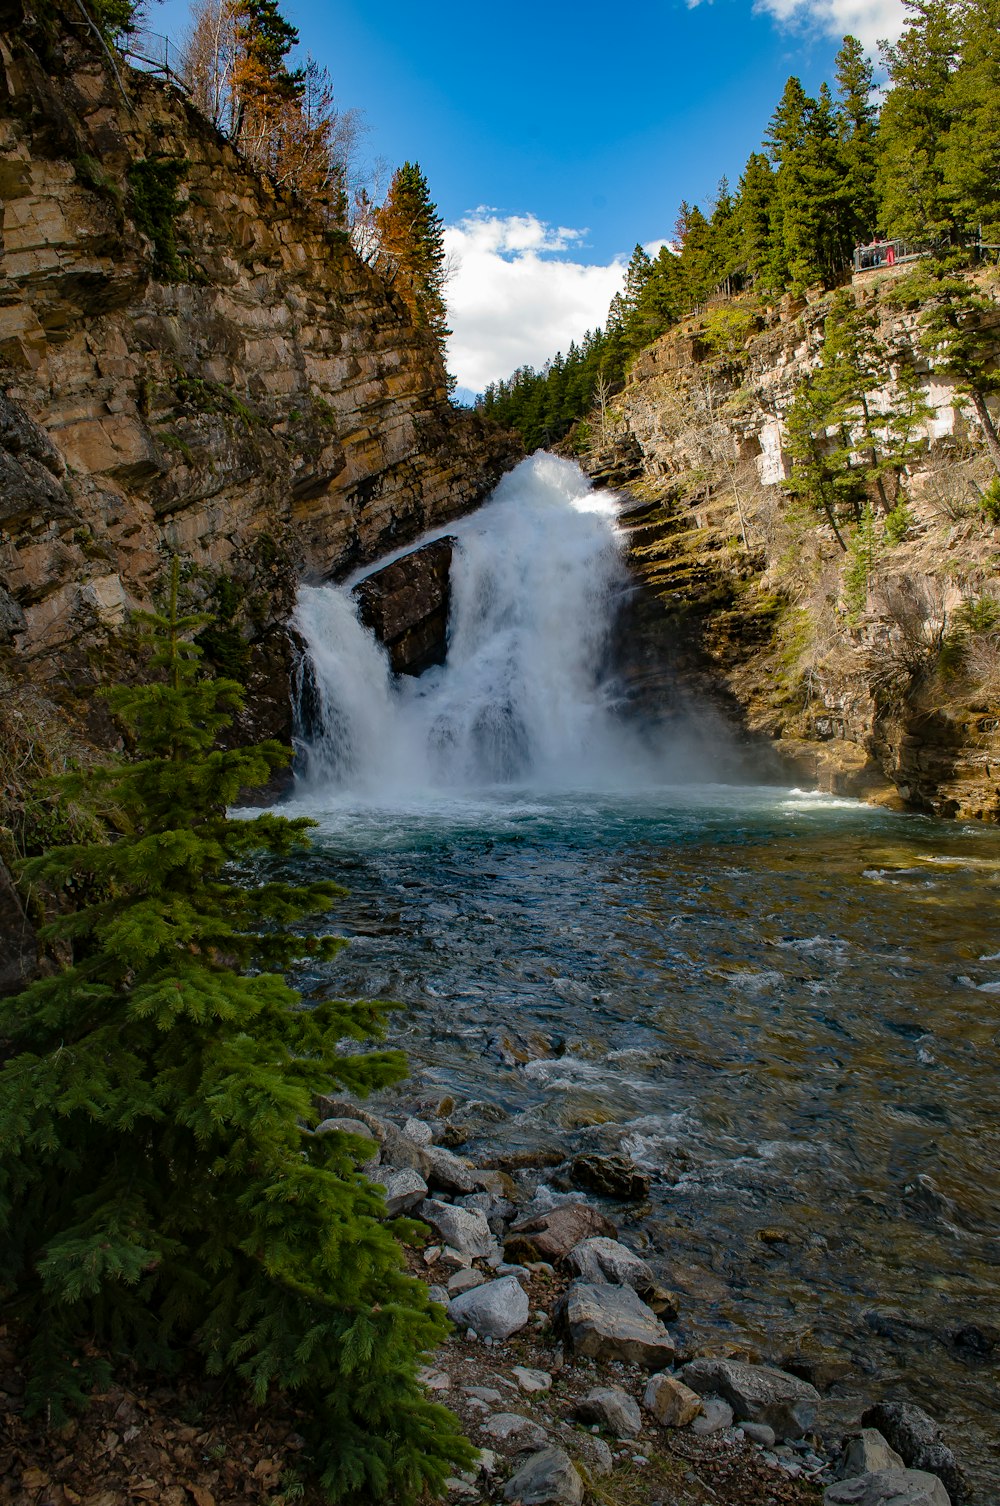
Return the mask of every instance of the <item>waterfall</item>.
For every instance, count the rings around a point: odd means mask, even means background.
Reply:
[[[440,531],[454,537],[447,661],[416,679],[392,676],[385,650],[359,621],[349,586],[302,587],[293,622],[308,650],[300,694],[301,776],[307,784],[366,792],[474,789],[501,783],[549,788],[616,787],[633,775],[640,752],[635,735],[615,713],[616,690],[607,655],[616,612],[628,582],[616,529],[614,496],[595,492],[577,465],[543,453],[521,463],[476,513]]]

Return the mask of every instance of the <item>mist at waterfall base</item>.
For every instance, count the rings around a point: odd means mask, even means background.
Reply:
[[[386,652],[359,622],[351,586],[302,589],[294,622],[308,649],[315,719],[311,742],[302,738],[299,758],[301,794],[373,798],[378,802],[503,792],[634,791],[668,783],[704,781],[739,767],[738,756],[716,717],[706,709],[699,718],[672,716],[668,727],[644,728],[627,713],[611,657],[616,618],[630,587],[615,526],[616,496],[594,491],[576,464],[544,454],[522,462],[478,512],[438,532],[454,538],[447,660],[418,678],[392,676]]]
[[[988,926],[1000,907],[1000,834],[785,788],[712,782],[718,728],[655,729],[652,740],[623,715],[610,661],[614,602],[626,585],[615,541],[612,500],[592,494],[574,467],[543,456],[518,469],[479,512],[446,530],[457,538],[450,660],[418,681],[393,684],[383,654],[357,624],[347,589],[304,591],[297,622],[313,657],[323,716],[291,806],[318,821],[302,874],[339,879],[349,894],[329,919],[351,945],[297,980],[308,995],[397,999],[391,1041],[406,1050],[412,1071],[394,1106],[444,1123],[472,1161],[532,1155],[537,1168],[514,1173],[523,1198],[581,1195],[553,1162],[583,1153],[625,1153],[652,1177],[648,1205],[606,1205],[610,1215],[680,1301],[679,1348],[718,1344],[777,1362],[796,1355],[838,1377],[821,1410],[830,1430],[856,1425],[865,1402],[879,1397],[914,1400],[939,1419],[970,1472],[970,1504],[1000,1501],[995,1383],[1000,1147],[995,1074],[1000,1032],[1000,936]]]

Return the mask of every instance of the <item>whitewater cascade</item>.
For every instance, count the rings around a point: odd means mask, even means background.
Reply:
[[[520,784],[553,788],[618,787],[643,756],[636,736],[616,714],[616,690],[607,655],[616,613],[628,584],[615,523],[615,496],[596,492],[576,465],[545,453],[520,463],[477,512],[427,537],[454,537],[447,662],[416,678],[392,676],[386,651],[359,621],[351,589],[365,572],[340,586],[303,587],[293,621],[306,646],[315,714],[302,761],[306,783],[365,792],[474,789],[496,784]]]

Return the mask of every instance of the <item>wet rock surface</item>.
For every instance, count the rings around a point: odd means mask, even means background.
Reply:
[[[434,541],[369,575],[354,588],[361,620],[387,649],[394,673],[418,676],[433,665],[443,663],[446,657],[448,616],[450,605],[450,570],[454,541],[449,538]]]

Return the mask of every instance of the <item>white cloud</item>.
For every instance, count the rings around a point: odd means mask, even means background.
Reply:
[[[532,214],[505,215],[483,206],[443,232],[445,251],[453,270],[446,291],[449,321],[454,331],[449,341],[449,365],[461,387],[476,392],[524,365],[541,366],[546,359],[605,322],[611,297],[622,287],[627,258],[617,257],[605,265],[579,261],[587,231],[549,225]]]
[[[755,8],[773,17],[780,25],[804,29],[816,29],[836,38],[849,34],[856,36],[870,53],[874,54],[879,39],[897,40],[902,30],[906,14],[902,0],[756,0]]]

